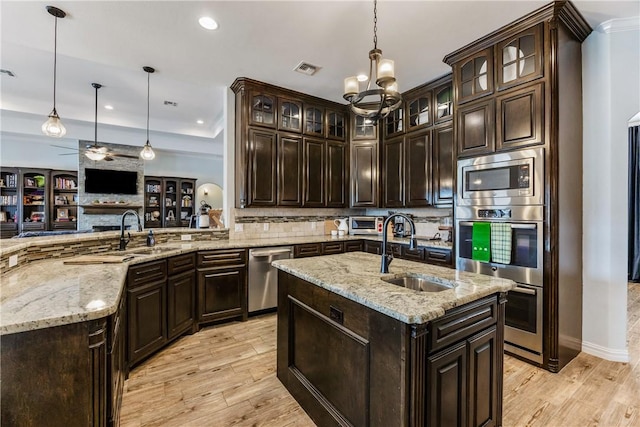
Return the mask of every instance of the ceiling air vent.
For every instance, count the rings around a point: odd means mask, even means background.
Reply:
[[[4,69],[0,69],[0,74],[5,74],[11,77],[15,77],[15,75],[12,71]]]
[[[164,103],[164,105],[175,107],[179,106],[177,102],[169,101],[165,100]]]
[[[294,68],[294,71],[310,76],[316,73],[321,67],[313,65],[309,63],[302,61]]]

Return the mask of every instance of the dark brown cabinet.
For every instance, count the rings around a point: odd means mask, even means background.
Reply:
[[[167,338],[167,323],[166,260],[162,260],[133,266],[129,270],[128,274],[127,297],[128,305],[127,309],[128,317],[128,362],[131,367],[148,356],[154,353],[165,345]]]
[[[365,140],[378,140],[378,128],[377,124],[370,119],[364,117],[351,114],[352,130],[351,139],[352,141]]]
[[[247,153],[249,166],[248,183],[248,204],[252,206],[274,206],[276,203],[277,181],[276,180],[277,166],[276,162],[277,158],[277,134],[273,131],[258,129],[250,129],[248,135],[249,148]]]
[[[494,80],[493,69],[493,49],[489,48],[473,54],[468,57],[461,60],[453,66],[454,78],[454,83],[458,89],[458,103],[461,104],[478,98],[493,93],[493,84]]]
[[[364,252],[380,255],[382,252],[382,243],[378,241],[376,241],[364,240],[364,249],[363,247]]]
[[[19,180],[19,172],[17,168],[12,168],[2,167],[0,174],[0,191],[1,195],[0,204],[0,210],[2,213],[2,221],[0,221],[0,238],[8,238],[18,234],[18,223],[20,219],[19,204],[20,193],[18,184]]]
[[[277,204],[281,206],[301,206],[302,184],[302,175],[301,171],[303,150],[301,137],[292,135],[282,135],[278,141],[277,156],[278,154],[277,177],[278,181],[277,192]]]
[[[357,141],[351,143],[350,149],[351,153],[350,158],[350,181],[351,207],[376,207],[378,203],[378,141]]]
[[[348,174],[345,168],[348,153],[344,142],[342,147],[337,141],[345,141],[348,130],[346,107],[341,105],[300,93],[244,78],[238,78],[232,85],[236,98],[236,206],[240,208],[266,206],[325,207],[346,207]]]
[[[466,343],[462,342],[427,358],[427,421],[426,426],[467,426],[467,399],[467,356]]]
[[[245,249],[219,250],[199,252],[197,256],[197,271],[198,291],[197,295],[198,307],[198,320],[200,324],[209,322],[235,318],[247,319],[247,255]]]
[[[498,66],[497,75],[497,85],[500,90],[530,81],[543,76],[543,57],[542,38],[543,24],[538,24],[499,43],[496,47],[497,62]]]
[[[128,364],[132,366],[151,355],[177,337],[194,329],[196,287],[195,276],[195,257],[192,253],[132,266],[128,270],[127,288]]]
[[[490,153],[495,150],[495,116],[494,99],[490,98],[471,104],[467,104],[457,108],[457,119],[458,156],[470,156]]]
[[[452,83],[450,79],[447,83],[434,89],[434,106],[435,110],[434,115],[434,123],[440,123],[452,119],[453,115],[453,92]]]
[[[544,110],[543,105],[543,83],[539,83],[504,93],[496,97],[496,151],[515,148],[520,148],[531,145],[537,145],[544,142],[543,129]]]
[[[118,427],[119,423],[120,411],[125,380],[128,372],[126,357],[126,297],[122,297],[118,310],[109,318],[108,329],[109,333],[107,345],[107,380],[109,384],[109,388],[107,392],[107,412],[109,419],[109,425]]]
[[[325,152],[325,143],[323,140],[308,138],[304,138],[303,143],[303,198],[302,207],[320,207],[324,206],[325,192],[326,189],[324,184],[325,178],[325,163],[326,159]]]
[[[50,203],[49,198],[50,191],[49,170],[31,169],[20,169],[19,180],[20,189],[19,194],[23,199],[18,201],[20,203],[18,211],[20,215],[20,232],[37,231],[43,231],[48,229],[48,221],[47,216],[49,212],[49,207]]]
[[[404,188],[405,184],[404,161],[404,137],[397,137],[383,142],[383,159],[382,163],[383,187],[383,203],[385,207],[400,207],[404,206]]]
[[[344,244],[345,249],[344,252],[350,252],[363,251],[364,249],[364,244],[362,240],[359,240],[355,241],[346,241]]]
[[[294,258],[301,258],[314,256],[318,256],[322,255],[322,243],[309,243],[307,244],[300,244],[294,246]]]
[[[582,262],[579,237],[582,233],[582,223],[569,213],[582,209],[580,198],[574,196],[575,188],[580,188],[583,172],[574,165],[582,150],[582,58],[581,46],[592,30],[585,19],[571,2],[551,2],[537,10],[445,56],[444,61],[454,69],[455,138],[459,157],[464,157],[512,151],[535,145],[544,148],[544,184],[540,191],[544,196],[545,220],[542,247],[550,249],[544,260],[544,290],[542,330],[543,355],[530,357],[532,361],[556,373],[579,353],[582,341],[582,307],[573,297],[582,293]],[[563,265],[573,265],[571,272],[564,271]]]
[[[433,194],[432,204],[437,207],[451,207],[453,203],[454,173],[455,155],[453,136],[453,127],[451,123],[434,128],[432,132],[432,148],[433,152],[432,156],[433,160],[432,170],[433,184],[432,194]]]
[[[431,125],[432,121],[431,116],[431,108],[432,102],[431,95],[431,91],[426,91],[422,89],[418,89],[417,91],[409,91],[405,94],[406,100],[407,131],[409,132]]]
[[[168,259],[167,304],[168,340],[172,340],[187,331],[192,331],[195,323],[196,284],[195,269],[195,254],[185,254]]]

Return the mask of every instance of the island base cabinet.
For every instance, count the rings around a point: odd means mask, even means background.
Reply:
[[[167,341],[167,333],[166,286],[166,280],[162,280],[128,290],[129,338],[128,360],[131,367],[144,358],[154,353],[165,345]]]
[[[0,416],[0,426],[46,426],[50,427],[89,426],[106,426],[108,418],[108,398],[110,381],[107,380],[107,319],[91,321],[1,336],[0,359],[2,370],[0,389],[2,400]]]
[[[469,427],[502,425],[502,349],[505,294],[494,294],[447,311],[443,316],[423,324],[407,324],[282,271],[278,273],[277,377],[318,426],[452,426]]]

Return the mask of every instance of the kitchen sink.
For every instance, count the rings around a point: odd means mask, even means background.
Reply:
[[[408,275],[406,276],[383,279],[382,280],[388,283],[399,286],[418,291],[427,292],[439,292],[454,288],[453,285],[435,281],[429,278],[417,276]]]

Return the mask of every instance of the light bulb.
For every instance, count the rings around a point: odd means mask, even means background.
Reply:
[[[155,158],[155,154],[151,146],[148,141],[147,142],[144,147],[141,151],[140,153],[140,157],[144,160],[152,160]]]
[[[42,125],[42,132],[47,136],[59,138],[63,137],[66,133],[66,129],[55,111],[53,111],[49,116],[47,121]]]
[[[107,154],[107,148],[105,147],[101,147],[97,148],[88,148],[85,152],[85,156],[90,159],[94,161],[99,161],[105,159],[105,158]]]

